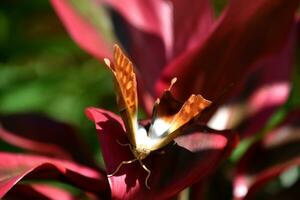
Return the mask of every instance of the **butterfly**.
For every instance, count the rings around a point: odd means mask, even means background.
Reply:
[[[128,146],[133,154],[134,159],[127,161],[122,161],[113,173],[107,176],[111,177],[115,175],[123,165],[132,163],[138,161],[140,164],[148,174],[145,180],[145,186],[150,189],[148,182],[151,172],[143,163],[143,160],[152,152],[160,149],[171,143],[175,137],[176,137],[181,133],[181,129],[189,122],[197,116],[206,108],[211,104],[211,101],[205,99],[200,95],[192,94],[183,104],[174,99],[170,92],[177,79],[173,77],[169,88],[165,90],[165,91],[161,98],[156,100],[154,104],[151,123],[148,130],[138,123],[138,106],[137,83],[133,65],[129,58],[124,54],[118,45],[114,45],[114,51],[113,56],[114,62],[112,63],[109,59],[105,58],[104,61],[114,75],[115,85],[117,92],[117,104],[123,121],[125,125],[127,136],[130,143],[126,144],[122,144],[118,141],[119,144],[123,146]]]

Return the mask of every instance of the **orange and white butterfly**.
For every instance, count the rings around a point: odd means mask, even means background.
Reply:
[[[165,92],[161,98],[156,101],[153,110],[151,125],[148,130],[139,124],[137,114],[138,107],[137,86],[136,76],[133,70],[133,64],[124,54],[118,45],[114,45],[114,63],[112,64],[109,59],[104,59],[105,62],[114,75],[117,92],[117,102],[126,130],[130,144],[124,144],[130,147],[135,159],[121,162],[115,171],[108,176],[114,176],[123,165],[138,161],[141,165],[148,173],[145,182],[146,187],[149,188],[148,182],[151,172],[143,163],[142,160],[146,158],[151,152],[162,148],[170,143],[176,137],[181,133],[180,129],[199,114],[203,110],[211,104],[211,102],[205,99],[200,95],[196,95],[192,94],[184,104],[179,105],[172,97],[170,92],[172,85],[176,82],[176,78],[172,79],[170,87]],[[174,109],[167,109],[172,107]]]

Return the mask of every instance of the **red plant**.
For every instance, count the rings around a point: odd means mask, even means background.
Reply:
[[[107,40],[104,30],[95,25],[94,21],[81,11],[70,1],[61,1],[51,0],[54,8],[72,37],[77,44],[100,60],[104,57],[111,57],[111,49],[106,47],[119,40],[137,67],[140,90],[140,94],[145,109],[149,114],[154,100],[160,95],[175,75],[180,81],[174,88],[175,96],[182,100],[187,98],[190,93],[200,93],[214,102],[214,107],[207,115],[207,120],[214,113],[214,117],[210,121],[209,125],[220,129],[229,128],[236,128],[242,138],[251,137],[264,127],[276,109],[285,103],[290,92],[293,57],[297,36],[295,12],[299,4],[298,0],[287,1],[281,0],[272,1],[262,0],[253,2],[232,0],[217,19],[215,19],[213,9],[209,1],[157,1],[133,1],[127,2],[110,0],[85,2],[89,5],[108,8],[115,33],[115,39]],[[83,34],[90,36],[84,39]],[[217,114],[212,111],[219,109]]]
[[[0,152],[0,197],[11,199],[23,197],[45,199],[54,197],[52,191],[64,198],[73,198],[72,193],[64,188],[59,188],[46,182],[38,183],[33,180],[57,180],[78,188],[89,198],[94,199],[112,198],[117,199],[154,199],[165,199],[171,197],[197,181],[202,181],[216,170],[221,161],[225,160],[237,142],[236,134],[229,131],[215,131],[197,122],[192,123],[179,129],[181,133],[175,140],[176,145],[171,144],[162,150],[166,152],[161,155],[158,150],[153,152],[143,161],[151,171],[149,182],[151,189],[145,187],[145,171],[140,165],[134,164],[121,168],[119,172],[107,180],[105,173],[95,165],[84,145],[78,140],[74,131],[70,126],[47,119],[38,115],[23,114],[3,117],[0,120],[3,126],[0,130],[0,138],[7,143],[20,147],[32,153],[43,154],[44,156],[37,155]],[[125,132],[124,124],[118,116],[108,111],[94,108],[88,108],[85,113],[95,123],[105,162],[107,172],[112,173],[122,161],[131,160],[133,155],[129,149],[120,145],[118,141],[128,143],[127,135],[130,131]],[[178,104],[167,90],[159,105],[164,107],[159,109],[170,109],[175,106],[178,110]],[[163,112],[169,113],[175,110],[167,110]],[[28,183],[22,182],[28,179]]]
[[[180,103],[174,99],[170,92],[171,88],[175,82],[172,81],[171,86],[165,91],[163,95],[155,104],[153,110],[152,119],[147,123],[137,125],[136,119],[137,115],[136,81],[131,62],[116,45],[114,56],[114,64],[111,64],[107,59],[106,62],[115,76],[117,92],[117,101],[123,121],[119,117],[112,113],[104,110],[93,108],[87,109],[86,114],[95,123],[103,153],[107,172],[112,175],[109,179],[110,186],[113,198],[120,199],[164,199],[169,198],[175,195],[185,188],[198,181],[201,181],[215,170],[219,163],[227,157],[237,142],[236,135],[228,131],[216,131],[202,125],[197,122],[193,122],[194,118],[201,113],[203,109],[210,105],[210,102],[199,95],[191,95],[189,99],[184,103]],[[171,142],[174,137],[177,144],[172,146]],[[166,151],[163,155],[158,155],[161,150]],[[140,130],[143,130],[148,133],[144,136]],[[119,165],[124,162],[130,161],[125,165]],[[169,148],[162,148],[169,144]]]
[[[192,1],[173,0],[169,1],[141,1],[135,0],[128,2],[118,0],[92,1],[86,1],[81,5],[90,10],[83,12],[79,5],[69,0],[51,0],[52,4],[74,41],[86,51],[102,61],[104,57],[112,58],[112,43],[121,43],[136,66],[141,90],[140,95],[146,110],[150,113],[154,100],[161,95],[173,77],[177,77],[180,81],[174,88],[174,93],[177,98],[184,100],[192,93],[200,93],[219,105],[243,87],[243,82],[255,71],[261,71],[268,70],[264,63],[270,56],[275,55],[285,46],[295,20],[294,17],[299,1],[295,0],[288,1],[282,0],[271,1],[267,0],[261,0],[249,3],[245,0],[231,0],[218,19],[215,19],[213,8],[208,0]],[[109,14],[111,20],[106,20],[114,26],[108,30],[94,19],[97,15],[89,15],[88,11],[92,12],[94,7],[105,9]],[[280,67],[281,76],[272,78],[269,82],[276,82],[288,79],[290,74],[289,67]],[[101,19],[105,17],[101,14]]]
[[[259,0],[251,3],[245,0],[231,0],[219,17],[215,19],[213,9],[208,0],[197,1],[163,0],[154,1],[90,0],[83,3],[88,9],[87,13],[77,1],[65,0],[50,0],[53,6],[73,39],[85,50],[102,61],[104,57],[112,58],[112,44],[117,42],[123,45],[136,67],[140,98],[145,109],[149,115],[155,99],[161,95],[173,77],[177,77],[179,81],[173,88],[175,96],[183,101],[192,93],[201,94],[215,103],[202,119],[202,123],[214,116],[209,124],[218,128],[235,128],[243,138],[255,135],[266,123],[275,110],[286,101],[290,90],[292,59],[297,37],[299,38],[299,22],[295,15],[300,0]],[[236,143],[236,135],[229,130],[215,131],[196,120],[183,129],[181,135],[175,139],[176,145],[167,146],[163,155],[153,152],[143,162],[151,169],[151,176],[149,180],[150,190],[143,184],[147,173],[136,163],[122,167],[116,175],[107,179],[106,172],[95,165],[86,147],[76,136],[74,129],[67,125],[37,115],[27,114],[25,115],[1,116],[0,138],[7,143],[25,149],[26,153],[16,153],[0,152],[0,198],[14,199],[25,198],[52,199],[54,193],[66,199],[78,197],[68,190],[46,182],[39,183],[35,180],[57,180],[80,189],[80,195],[93,199],[171,198],[183,189],[199,182],[192,190],[201,188],[198,194],[193,192],[194,198],[202,197],[208,175],[212,175],[222,160],[225,160]],[[285,121],[263,135],[253,144],[238,163],[233,182],[234,198],[241,199],[255,197],[257,191],[268,182],[291,167],[299,165],[297,146],[298,142],[294,129],[299,115],[290,113]],[[85,113],[95,123],[105,162],[106,171],[111,174],[123,160],[131,160],[133,156],[131,150],[118,144],[117,141],[128,142],[124,125],[120,117],[108,111],[95,108],[88,108]],[[106,24],[98,23],[105,15],[94,8],[104,8],[109,14],[112,27],[107,33]],[[223,127],[219,122],[215,126],[216,110],[224,114],[224,105],[226,111],[222,118]],[[278,156],[277,147],[282,152],[285,148],[297,153],[286,156]],[[274,159],[264,165],[270,155],[280,159]],[[265,159],[257,160],[257,155],[261,155]]]
[[[149,181],[150,191],[145,185],[145,178],[147,174],[138,162],[123,166],[117,174],[109,178],[109,182],[113,199],[165,199],[173,196],[196,181],[200,181],[207,177],[217,168],[221,161],[225,159],[236,143],[236,136],[229,131],[216,131],[199,124],[195,124],[184,130],[181,136],[174,140],[178,145],[166,147],[164,154],[153,152],[145,159],[144,163],[151,171],[151,175]],[[95,122],[96,127],[106,167],[107,173],[113,173],[119,164],[123,161],[132,160],[133,155],[129,148],[121,146],[117,141],[128,143],[124,125],[120,117],[110,112],[104,110],[93,108],[89,108],[86,112],[90,119]]]
[[[108,198],[110,194],[110,190],[106,176],[104,171],[96,167],[91,156],[86,147],[78,138],[74,129],[66,124],[54,121],[42,116],[34,114],[20,114],[16,115],[1,116],[0,120],[1,124],[0,133],[0,139],[7,143],[23,149],[27,153],[18,153],[0,152],[0,198],[11,199],[15,199],[26,198],[31,199],[35,198],[40,199],[53,199],[61,197],[61,199],[76,198],[80,198],[65,188],[61,188],[52,184],[49,184],[49,180],[56,180],[63,183],[71,185],[81,190],[81,197],[88,196],[94,199],[101,199]],[[40,182],[44,180],[48,182]],[[30,182],[23,182],[26,180]]]

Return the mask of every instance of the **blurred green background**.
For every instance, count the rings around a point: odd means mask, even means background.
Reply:
[[[79,132],[90,146],[97,158],[99,154],[99,150],[93,123],[89,122],[84,114],[84,109],[89,106],[96,106],[115,111],[116,109],[112,78],[109,71],[98,61],[94,59],[81,50],[69,37],[53,10],[48,1],[33,0],[29,1],[22,1],[2,0],[0,4],[0,113],[4,114],[24,112],[34,112],[41,113],[60,121],[69,123],[77,128]]]

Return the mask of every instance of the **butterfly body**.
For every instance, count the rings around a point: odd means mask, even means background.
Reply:
[[[176,82],[176,78],[172,79],[170,87],[165,91],[161,98],[156,101],[154,105],[151,123],[147,130],[143,126],[139,125],[137,118],[138,101],[137,94],[137,86],[135,74],[133,70],[133,64],[117,45],[114,46],[114,65],[108,59],[104,59],[105,62],[114,75],[117,92],[117,103],[125,126],[128,139],[130,143],[122,146],[129,146],[133,154],[134,158],[133,160],[121,162],[115,171],[110,176],[115,175],[122,165],[131,163],[138,160],[141,165],[148,173],[145,184],[149,189],[149,187],[147,182],[151,172],[142,162],[151,152],[162,148],[170,143],[176,137],[181,133],[181,129],[190,121],[196,117],[203,110],[210,105],[211,102],[205,99],[200,95],[196,95],[192,94],[183,104],[174,99],[170,92],[172,85]]]
[[[140,160],[142,160],[146,158],[151,152],[151,146],[149,136],[148,138],[147,133],[145,129],[146,128],[140,127],[137,132],[137,136],[136,141],[137,141],[136,146],[133,147],[132,150],[133,155]],[[144,142],[139,142],[142,141]]]
[[[160,139],[151,137],[149,131],[147,133],[147,131],[144,127],[140,126],[139,127],[137,131],[136,144],[136,146],[132,146],[131,144],[131,150],[135,158],[139,158],[137,159],[142,160],[144,159],[152,152],[157,149],[159,149],[156,144],[160,144]]]
[[[136,159],[137,158],[138,160],[142,160],[144,159],[151,153],[151,149],[150,149],[146,147],[141,147],[133,149],[132,148],[132,152]]]

